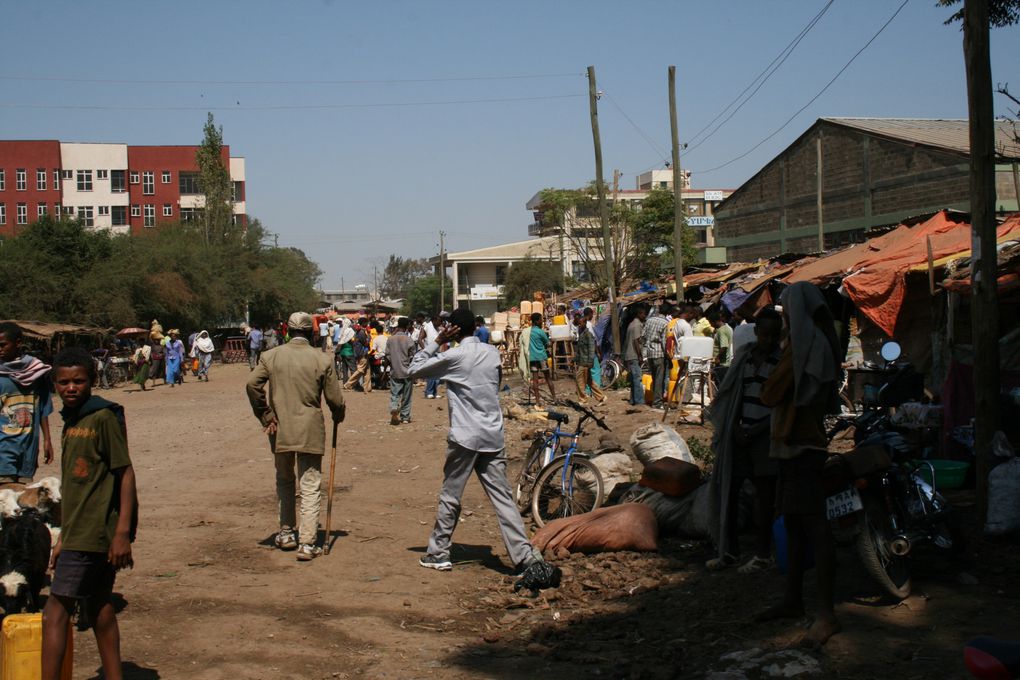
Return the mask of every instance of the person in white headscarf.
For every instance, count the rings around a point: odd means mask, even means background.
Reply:
[[[841,629],[834,612],[835,546],[827,518],[822,472],[827,458],[827,440],[824,424],[824,415],[838,411],[837,385],[840,369],[840,354],[831,313],[820,290],[809,283],[801,282],[788,287],[780,298],[788,331],[783,354],[762,390],[761,403],[772,408],[770,456],[778,460],[778,480],[776,494],[777,513],[783,515],[787,536],[787,574],[786,591],[782,601],[759,615],[759,620],[800,617],[804,615],[803,580],[808,547],[813,544],[818,585],[818,613],[804,641],[820,646]]]
[[[208,331],[202,330],[196,338],[192,348],[192,356],[198,359],[199,363],[198,374],[198,380],[208,382],[208,371],[212,361],[212,356],[214,349],[214,345],[212,340],[209,336]]]
[[[344,383],[355,373],[357,361],[354,353],[353,342],[356,335],[349,318],[345,317],[341,319],[341,329],[338,335],[334,350],[335,354],[335,362],[337,366],[337,374]]]

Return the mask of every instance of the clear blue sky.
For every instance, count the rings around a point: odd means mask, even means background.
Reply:
[[[302,248],[323,268],[325,288],[371,281],[372,267],[393,254],[418,257],[436,254],[439,228],[453,251],[527,238],[526,201],[543,186],[581,187],[595,175],[584,69],[595,64],[602,98],[600,112],[606,173],[621,169],[624,188],[633,188],[635,173],[661,164],[669,144],[666,74],[668,64],[677,64],[681,141],[688,141],[750,83],[826,4],[824,0],[653,1],[414,1],[54,2],[6,2],[0,33],[5,50],[0,65],[0,137],[142,144],[198,144],[206,109],[212,107],[234,154],[247,157],[248,209],[286,244]],[[960,30],[941,23],[949,13],[930,0],[913,0],[829,90],[772,139],[740,161],[712,173],[698,172],[728,161],[758,143],[818,92],[895,11],[900,0],[836,0],[778,71],[731,121],[681,161],[699,188],[736,188],[821,116],[965,118],[966,95]],[[992,31],[993,80],[1020,85],[1020,27]],[[150,81],[416,80],[420,82],[341,84],[169,84]],[[69,82],[53,78],[144,81],[137,83]],[[101,106],[109,109],[17,108],[11,106]],[[535,100],[423,105],[428,101]],[[268,106],[306,107],[321,105],[347,107],[259,110]],[[623,110],[653,143],[638,133],[615,106]],[[996,94],[997,115],[1005,113],[1007,101]],[[526,79],[494,78],[524,75],[558,76]]]

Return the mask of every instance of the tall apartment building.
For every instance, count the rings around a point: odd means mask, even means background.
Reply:
[[[90,228],[137,234],[162,222],[195,219],[204,207],[204,197],[200,191],[196,158],[197,146],[135,146],[113,143],[66,143],[53,140],[31,141],[0,140],[0,237],[14,236],[22,228],[44,216],[61,215],[80,218]],[[235,224],[247,224],[244,158],[230,156],[229,147],[223,146],[222,157],[233,183],[233,211]]]

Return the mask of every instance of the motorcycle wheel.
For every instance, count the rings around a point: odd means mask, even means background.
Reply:
[[[864,508],[861,514],[861,527],[856,542],[858,554],[870,576],[887,592],[897,599],[905,599],[911,592],[911,581],[908,558],[896,556],[889,551],[887,546],[892,536],[887,514],[875,498],[862,497]]]

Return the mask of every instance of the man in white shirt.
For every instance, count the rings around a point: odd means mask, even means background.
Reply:
[[[418,561],[421,566],[442,571],[453,569],[450,554],[453,533],[461,512],[461,497],[471,473],[475,473],[496,513],[504,544],[515,567],[522,570],[542,558],[528,540],[520,512],[513,499],[507,479],[503,419],[498,394],[502,376],[499,352],[494,346],[483,344],[474,336],[475,318],[469,309],[457,309],[451,317],[451,322],[412,359],[407,378],[443,379],[447,385],[450,427],[447,439],[447,456],[444,468],[444,480],[438,503],[436,521],[428,543],[427,554]],[[439,351],[442,345],[451,341],[460,342],[457,346],[444,352]]]
[[[445,321],[450,315],[446,312],[439,312],[433,314],[432,318],[422,326],[423,331],[419,341],[422,347],[426,346],[430,343],[435,341],[440,334],[440,330],[444,328]],[[437,399],[439,382],[439,378],[426,378],[425,399]]]

